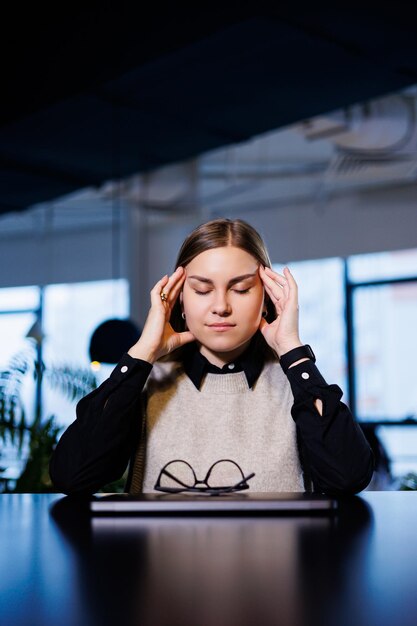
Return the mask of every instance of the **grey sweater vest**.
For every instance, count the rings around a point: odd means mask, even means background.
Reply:
[[[212,463],[221,459],[232,459],[239,464],[245,475],[255,471],[255,477],[250,480],[250,490],[256,492],[304,492],[304,485],[296,438],[296,428],[290,412],[293,402],[291,388],[278,362],[268,362],[264,367],[253,388],[249,388],[244,372],[225,374],[207,374],[198,391],[179,364],[156,364],[148,381],[146,391],[147,402],[144,408],[146,434],[135,456],[130,493],[152,492],[161,468],[171,460],[182,459],[192,464],[198,479],[203,479]]]

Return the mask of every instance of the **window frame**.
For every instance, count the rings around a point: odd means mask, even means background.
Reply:
[[[357,350],[357,339],[354,332],[355,318],[354,296],[357,290],[375,287],[387,286],[413,283],[417,284],[417,275],[401,277],[371,280],[355,281],[350,279],[349,274],[349,257],[345,259],[345,295],[347,356],[346,354],[348,387],[347,396],[349,399],[349,406],[355,418],[360,425],[365,427],[380,426],[404,426],[417,425],[417,417],[405,417],[399,420],[385,419],[372,420],[362,419],[359,414],[358,407],[358,398],[357,396],[355,366]]]

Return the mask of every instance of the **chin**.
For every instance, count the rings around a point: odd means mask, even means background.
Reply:
[[[209,341],[200,341],[200,343],[210,350],[217,352],[230,352],[238,348],[244,344],[250,341],[252,335],[249,337],[235,338],[232,340],[229,338],[220,336],[215,338],[213,338]]]

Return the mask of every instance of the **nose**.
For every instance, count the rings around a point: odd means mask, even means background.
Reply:
[[[216,292],[214,300],[212,304],[212,313],[223,317],[227,317],[232,313],[231,306],[228,300],[226,293]]]

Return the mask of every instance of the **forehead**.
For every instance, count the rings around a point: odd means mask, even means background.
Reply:
[[[225,277],[232,277],[237,275],[256,272],[259,265],[258,261],[250,254],[243,249],[232,246],[226,246],[208,250],[201,253],[194,258],[187,266],[187,275],[196,273],[202,276],[209,277],[213,275],[221,275]]]

